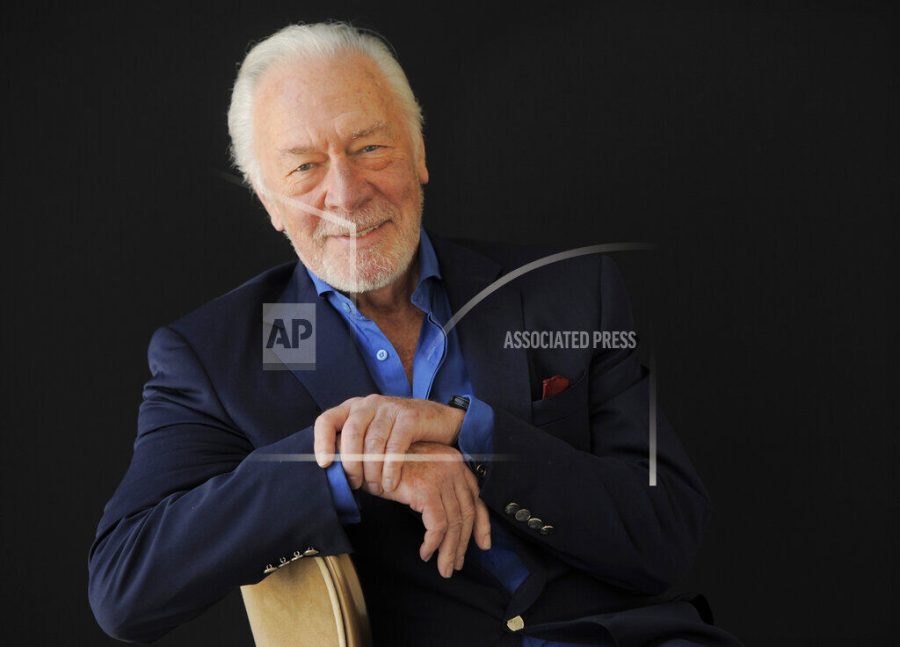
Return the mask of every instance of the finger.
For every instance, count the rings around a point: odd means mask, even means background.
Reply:
[[[359,455],[363,453],[363,442],[370,422],[375,412],[375,407],[358,402],[352,409],[343,426],[341,432],[340,444],[341,460],[351,488],[356,489],[360,487],[363,481],[363,469]]]
[[[414,430],[409,423],[409,416],[399,411],[393,422],[393,426],[385,448],[385,462],[383,467],[382,484],[385,491],[391,491],[399,484],[402,474],[402,469],[406,454],[415,439]]]
[[[389,440],[391,436],[396,413],[396,407],[392,405],[383,405],[378,407],[366,431],[364,441],[364,450],[366,455],[384,455]],[[363,462],[364,479],[370,490],[379,495],[382,490],[382,474],[383,460],[369,460]]]
[[[480,492],[478,487],[477,480],[471,472],[466,469],[466,481],[474,498],[475,515],[473,528],[473,532],[476,543],[482,550],[489,550],[491,547],[491,527],[489,511],[485,503],[480,497]]]
[[[447,529],[447,525],[446,514],[439,496],[435,495],[423,504],[422,509],[422,520],[426,530],[423,542],[420,548],[420,556],[423,561],[428,561],[441,544]]]
[[[460,507],[455,491],[452,487],[442,489],[441,498],[447,517],[447,529],[438,551],[438,570],[443,577],[448,578],[452,576],[456,560],[456,553],[459,542],[462,523]]]
[[[459,543],[457,547],[454,565],[455,570],[461,570],[463,566],[465,554],[467,550],[473,527],[475,515],[475,506],[472,493],[464,478],[459,478],[454,481],[456,498],[459,504],[462,523],[460,528]],[[462,468],[468,470],[464,465]]]
[[[479,497],[475,501],[475,515],[473,533],[475,537],[476,543],[482,550],[489,550],[492,544],[491,535],[491,527],[489,511],[485,503]]]
[[[353,398],[323,412],[314,421],[314,450],[317,462],[323,468],[328,466],[332,463],[336,449],[335,440],[339,429],[343,426],[350,411]]]

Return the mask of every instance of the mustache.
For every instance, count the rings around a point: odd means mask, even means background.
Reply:
[[[355,226],[357,232],[362,231],[381,224],[395,217],[394,209],[384,206],[375,206],[361,209],[351,213],[344,212],[332,214],[337,217],[350,222]],[[351,228],[320,218],[320,222],[312,236],[314,240],[319,241],[331,236],[347,236],[351,234]]]

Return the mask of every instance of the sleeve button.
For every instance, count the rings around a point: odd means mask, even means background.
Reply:
[[[528,520],[531,516],[530,511],[526,508],[520,508],[515,514],[515,518],[517,521],[524,522]]]
[[[507,515],[511,516],[515,515],[520,508],[519,504],[514,502],[510,502],[505,506],[504,511]]]
[[[542,535],[548,535],[552,534],[554,530],[553,526],[548,524],[543,526],[539,529],[539,533]]]
[[[537,517],[531,517],[527,522],[528,528],[535,530],[540,530],[544,525],[543,521]]]

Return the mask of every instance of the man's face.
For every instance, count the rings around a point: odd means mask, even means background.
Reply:
[[[335,288],[349,292],[363,292],[389,285],[406,271],[418,247],[423,197],[421,186],[429,180],[421,148],[418,157],[400,107],[375,65],[367,57],[348,53],[338,58],[279,64],[266,71],[257,88],[254,107],[254,149],[264,187],[256,187],[276,229],[286,233],[302,262]],[[310,206],[356,224],[359,236],[353,241],[350,226],[313,214],[297,204]]]

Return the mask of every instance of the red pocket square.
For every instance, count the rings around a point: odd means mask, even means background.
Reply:
[[[542,399],[548,399],[560,393],[569,387],[570,383],[569,379],[560,375],[556,375],[544,379],[543,382]]]

